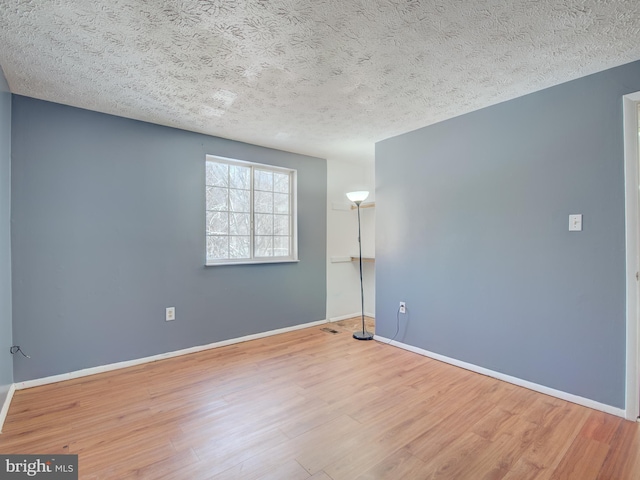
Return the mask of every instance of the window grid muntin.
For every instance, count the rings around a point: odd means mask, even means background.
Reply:
[[[258,227],[255,228],[253,237],[257,240],[260,236],[263,242],[266,238],[271,238],[270,247],[271,255],[259,255],[257,247],[254,247],[253,253],[256,258],[286,258],[291,256],[293,248],[292,219],[292,177],[291,173],[286,174],[287,179],[286,188],[286,192],[276,190],[276,175],[280,177],[285,176],[284,173],[271,170],[267,168],[255,167],[254,172],[258,171],[258,178],[263,176],[259,174],[265,173],[270,176],[270,189],[254,177],[253,190],[255,192],[271,194],[271,207],[269,212],[259,211],[254,201],[254,215],[271,216],[271,234],[258,234]],[[287,217],[287,235],[276,235],[276,218]],[[276,195],[287,195],[287,213],[279,213],[276,209]],[[282,239],[286,239],[285,245],[278,248],[287,250],[285,255],[276,255],[276,244],[282,242]]]
[[[215,262],[234,259],[246,260],[251,259],[251,246],[249,242],[246,255],[242,255],[242,251],[237,247],[244,243],[242,239],[251,236],[250,214],[251,198],[248,199],[249,211],[241,210],[232,210],[231,191],[241,191],[250,192],[250,177],[248,182],[249,188],[242,188],[234,185],[234,180],[231,169],[240,168],[247,169],[250,176],[251,171],[248,166],[234,165],[229,163],[208,160],[206,165],[210,164],[213,173],[211,182],[208,172],[205,181],[207,195],[215,189],[225,191],[225,208],[209,208],[221,205],[209,201],[211,197],[207,196],[205,205],[207,216],[207,263],[211,260]],[[235,215],[243,215],[249,215],[248,222],[249,232],[245,234],[233,233],[231,229],[234,224],[231,218],[236,219]],[[221,251],[226,251],[225,256],[209,256],[209,252],[215,253],[215,248],[209,248],[209,242],[218,244]],[[222,227],[222,223],[226,224],[223,232],[222,228],[211,231],[212,221],[216,218],[226,218],[226,222],[218,221],[218,226]],[[221,166],[225,166],[225,174],[215,176],[216,171],[220,171]],[[227,177],[220,182],[223,177]]]
[[[228,243],[227,258],[209,258],[208,242],[207,249],[206,263],[211,265],[220,264],[247,263],[268,263],[272,261],[297,261],[295,214],[295,170],[207,155],[207,163],[227,166],[227,211],[217,210],[228,214],[227,234],[210,234],[208,225],[206,235],[208,239],[212,237],[227,238]],[[230,216],[235,213],[248,213],[232,210],[231,201],[231,190],[249,191],[250,224],[249,229],[249,257],[231,258],[231,238],[246,237],[246,235],[232,235],[230,230],[231,226]],[[257,235],[255,214],[256,216],[255,195],[256,191],[272,193],[271,213],[266,213],[272,217],[271,235]],[[231,167],[241,167],[249,169],[248,189],[232,187]],[[271,239],[270,255],[266,256],[257,255],[256,241],[258,237],[266,237]],[[268,174],[271,178],[271,190],[263,188],[256,188],[256,171]],[[277,217],[287,217],[287,227],[288,235],[276,235],[275,222]],[[275,195],[287,195],[287,213],[276,212]],[[286,176],[286,193],[276,189],[275,181],[276,175],[282,180]],[[276,255],[277,244],[281,244],[280,249],[288,251],[286,255]],[[206,178],[206,188],[218,186],[210,183]],[[214,212],[207,209],[207,214]],[[204,204],[208,207],[208,201]]]

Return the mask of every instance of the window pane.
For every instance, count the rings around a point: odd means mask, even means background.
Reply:
[[[206,210],[211,210],[224,211],[228,210],[228,198],[229,190],[225,188],[217,187],[207,187],[206,196]]]
[[[254,202],[255,212],[260,213],[273,213],[273,208],[274,194],[270,192],[261,192],[257,191],[254,195]]]
[[[206,164],[206,185],[213,186],[217,186],[228,187],[228,172],[229,166],[225,164],[216,163],[208,161]]]
[[[235,213],[231,213],[229,218],[230,222],[229,227],[229,231],[230,235],[250,235],[250,214],[246,213],[237,214]]]
[[[269,191],[273,191],[273,172],[255,169],[254,172],[254,188],[257,190]]]
[[[274,235],[289,235],[289,215],[274,215]]]
[[[273,235],[273,215],[265,214],[255,214],[255,231],[257,235]]]
[[[229,228],[229,214],[226,212],[207,212],[207,235],[211,235],[218,234],[227,235]]]
[[[250,258],[250,236],[231,236],[229,243],[229,258]]]
[[[207,236],[207,260],[223,259],[227,259],[229,250],[228,245],[229,237],[225,236]]]
[[[266,262],[271,260],[284,261],[295,253],[292,248],[296,241],[296,233],[292,228],[295,224],[293,216],[296,201],[295,180],[295,171],[241,161],[236,161],[208,155],[205,165],[206,181],[205,187],[206,241],[206,255],[208,264],[231,263],[239,260],[254,263]]]
[[[274,173],[274,191],[282,193],[289,193],[289,174]]]
[[[230,186],[231,188],[242,189],[246,190],[250,189],[250,167],[245,167],[233,165],[229,165]]]
[[[268,257],[273,256],[273,237],[269,236],[255,236],[255,256],[260,257]]]
[[[289,246],[290,244],[289,237],[274,237],[274,256],[289,256]]]
[[[229,191],[230,195],[229,200],[230,206],[229,210],[233,212],[243,212],[250,213],[250,190],[237,190],[233,189]]]
[[[274,209],[275,213],[280,213],[289,214],[289,195],[285,194],[276,193],[274,196]]]

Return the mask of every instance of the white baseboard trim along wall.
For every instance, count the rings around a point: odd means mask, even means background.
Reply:
[[[332,317],[327,321],[331,323],[340,321],[357,317],[361,317],[361,313],[360,312],[356,312],[351,314],[338,316],[336,317]],[[367,317],[374,318],[375,320],[375,315],[370,313],[364,312],[364,315]]]
[[[497,372],[472,364],[432,352],[383,337],[375,335],[373,339],[385,343],[425,356],[462,368],[535,391],[580,405],[614,415],[621,417],[626,418],[626,410],[603,404],[589,399],[534,383],[522,379]]]
[[[16,389],[15,384],[12,384],[9,389],[3,405],[0,411],[0,433],[2,433],[3,426],[8,412],[13,395]]]
[[[15,389],[20,390],[96,374],[129,367],[207,350],[226,346],[288,332],[320,325],[328,323],[326,319],[274,330],[208,344],[137,359],[84,369],[67,373],[15,383]]]

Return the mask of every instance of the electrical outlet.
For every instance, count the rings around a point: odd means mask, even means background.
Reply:
[[[175,320],[175,307],[167,307],[166,309],[166,313],[165,320],[167,321],[171,321]]]
[[[399,310],[402,314],[406,313],[406,303],[402,301],[401,301],[399,305]]]

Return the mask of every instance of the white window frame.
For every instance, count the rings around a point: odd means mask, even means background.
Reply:
[[[297,170],[265,164],[207,154],[205,160],[205,180],[204,184],[205,194],[205,266],[249,264],[268,264],[277,263],[298,262],[297,201]],[[251,168],[250,181],[250,252],[251,258],[231,259],[217,259],[209,260],[207,254],[207,243],[206,186],[206,165],[209,161]],[[290,178],[290,204],[289,208],[290,220],[289,230],[290,234],[290,256],[256,257],[254,249],[256,235],[255,231],[254,190],[254,173],[256,169],[288,174]]]

